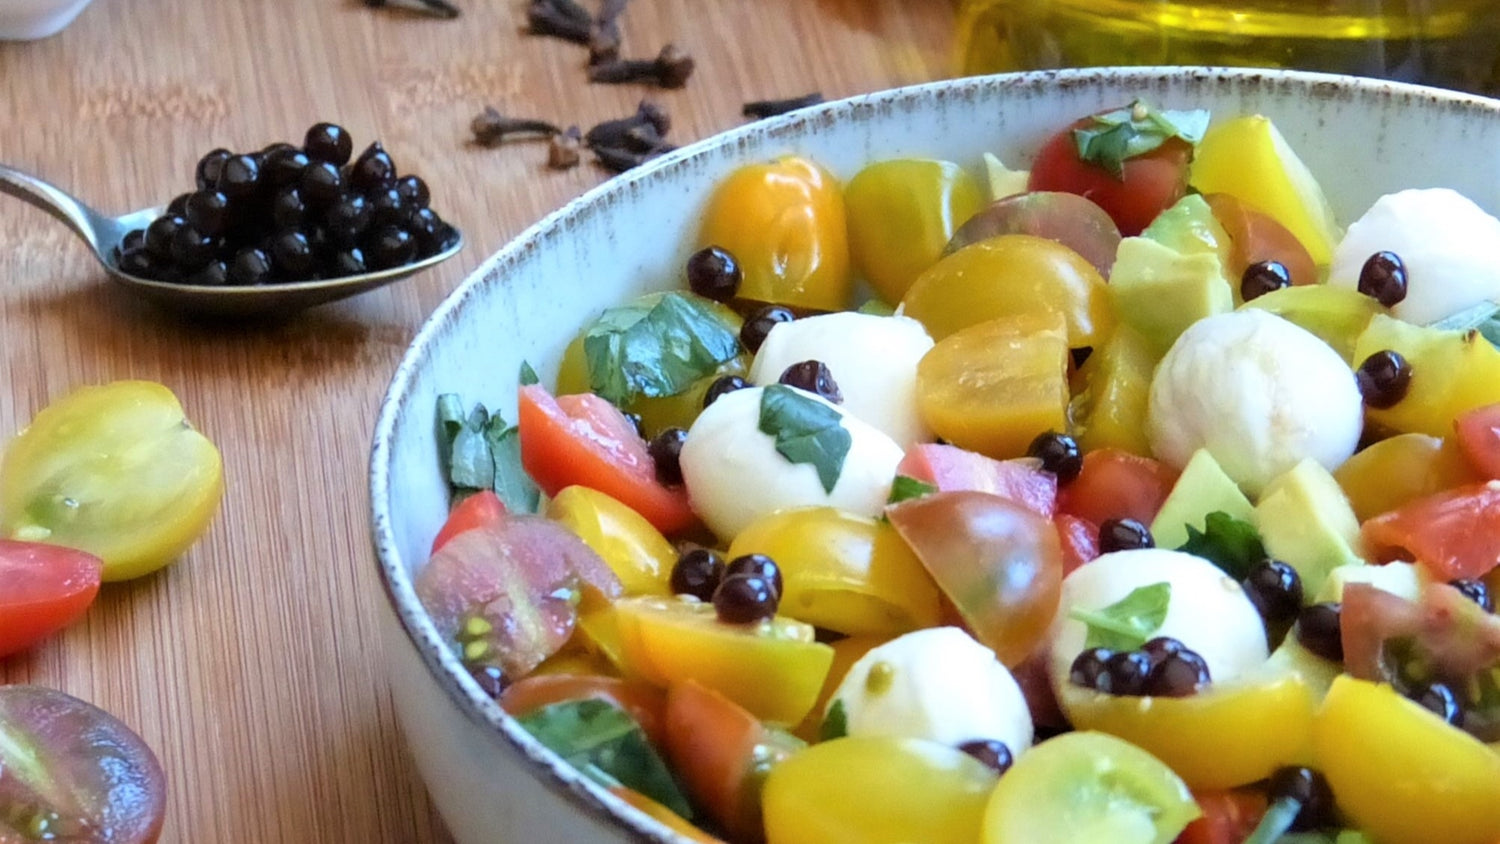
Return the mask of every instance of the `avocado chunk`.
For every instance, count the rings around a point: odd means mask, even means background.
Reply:
[[[1171,549],[1183,546],[1188,540],[1187,526],[1191,525],[1200,532],[1205,531],[1207,516],[1215,512],[1222,512],[1238,520],[1253,523],[1256,509],[1206,449],[1199,449],[1193,453],[1150,526],[1151,533],[1158,547]]]
[[[1313,459],[1305,459],[1289,471],[1275,478],[1267,485],[1255,507],[1255,524],[1268,554],[1291,565],[1302,579],[1304,594],[1309,600],[1320,593],[1331,570],[1338,566],[1364,564],[1358,521],[1345,495],[1331,474]]]
[[[1200,194],[1188,194],[1164,211],[1142,232],[1141,236],[1154,241],[1184,255],[1206,253],[1218,256],[1221,268],[1228,266],[1232,246],[1230,237],[1213,213],[1211,207]]]
[[[1184,254],[1145,237],[1132,237],[1121,240],[1108,286],[1115,310],[1123,323],[1139,331],[1157,355],[1163,355],[1186,328],[1202,318],[1233,310],[1233,296],[1218,256],[1210,251]]]
[[[1267,310],[1284,318],[1322,339],[1353,365],[1358,364],[1353,359],[1356,342],[1371,320],[1382,308],[1378,301],[1354,289],[1320,284],[1288,287],[1257,297],[1241,307]]]
[[[1341,602],[1345,587],[1351,583],[1367,584],[1416,603],[1420,598],[1424,579],[1424,569],[1413,563],[1397,561],[1381,565],[1348,565],[1336,567],[1330,571],[1320,591],[1312,600],[1319,602]]]

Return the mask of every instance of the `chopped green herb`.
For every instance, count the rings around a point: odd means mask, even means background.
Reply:
[[[908,476],[898,475],[894,479],[887,504],[893,504],[907,500],[922,497],[937,492],[938,488],[934,485]]]
[[[1098,610],[1088,610],[1074,606],[1069,611],[1069,617],[1085,623],[1088,628],[1085,644],[1087,648],[1102,647],[1117,651],[1137,650],[1156,633],[1166,618],[1171,596],[1171,583],[1161,582],[1134,589],[1120,601]]]
[[[1216,511],[1206,515],[1204,531],[1190,524],[1186,526],[1188,539],[1178,550],[1208,559],[1236,580],[1243,580],[1249,573],[1251,568],[1267,556],[1259,534],[1251,523],[1237,519],[1222,511]]]
[[[737,335],[698,298],[670,291],[650,306],[633,304],[606,310],[584,335],[584,350],[591,390],[617,406],[627,405],[636,397],[659,397],[679,394],[741,351]]]
[[[861,304],[857,309],[857,313],[880,316],[890,316],[895,314],[895,308],[882,300],[876,298],[872,298]]]
[[[828,405],[791,387],[777,384],[765,388],[762,395],[758,427],[761,432],[774,437],[776,450],[791,463],[813,465],[826,492],[831,493],[837,483],[852,442],[851,434],[842,426],[840,413]]]
[[[827,741],[847,736],[847,714],[842,700],[835,699],[830,707],[820,727],[819,736],[819,741]]]
[[[1099,164],[1117,178],[1123,178],[1123,167],[1126,160],[1155,150],[1169,139],[1179,138],[1193,145],[1200,141],[1208,126],[1210,115],[1207,110],[1177,111],[1158,111],[1139,98],[1131,106],[1092,117],[1090,125],[1072,131],[1080,160]]]
[[[462,411],[462,402],[455,393],[439,396],[437,412],[440,457],[455,499],[486,489],[494,490],[511,512],[535,512],[540,499],[539,490],[526,473],[521,463],[518,428],[508,425],[500,414],[491,414],[481,403],[465,416]]]
[[[624,785],[660,803],[686,819],[692,819],[692,810],[665,763],[646,737],[640,725],[624,710],[604,700],[588,699],[551,704],[517,719],[539,741],[583,773],[605,786]]]
[[[537,373],[528,361],[523,361],[520,367],[518,382],[520,386],[528,386],[537,384],[541,381]]]
[[[1441,330],[1476,331],[1493,345],[1500,348],[1500,304],[1489,302],[1482,302],[1427,326]]]

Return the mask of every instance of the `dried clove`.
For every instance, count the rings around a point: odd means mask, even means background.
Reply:
[[[572,0],[532,0],[527,11],[528,30],[531,34],[555,37],[582,45],[589,45],[593,24],[591,16]]]
[[[645,152],[635,152],[628,150],[610,147],[594,147],[593,151],[601,165],[617,174],[625,172],[665,153],[672,151],[675,147],[663,144],[660,148]]]
[[[674,44],[669,42],[653,60],[618,60],[594,65],[589,68],[589,78],[591,82],[613,84],[636,82],[652,82],[664,88],[683,88],[695,67],[695,62],[691,55]]]
[[[795,110],[820,104],[824,101],[823,95],[819,92],[813,92],[802,96],[787,99],[754,101],[746,103],[743,107],[743,115],[748,118],[761,119],[781,115]]]
[[[670,127],[670,117],[664,109],[649,100],[643,100],[638,106],[636,114],[627,117],[603,122],[591,128],[583,138],[590,148],[608,147],[613,148],[639,148],[659,145]]]
[[[579,127],[575,125],[553,136],[549,145],[548,158],[548,166],[553,169],[561,170],[570,169],[579,165],[581,158],[582,137]]]
[[[590,51],[589,66],[611,63],[618,60],[622,39],[619,20],[625,10],[628,0],[602,0],[599,14],[592,22],[588,44]]]
[[[398,0],[394,3],[389,0],[364,0],[364,5],[369,8],[397,7],[411,11],[424,13],[437,17],[448,19],[456,18],[461,15],[461,10],[447,0]]]
[[[484,110],[472,120],[470,128],[476,143],[486,146],[498,145],[508,136],[519,134],[538,134],[546,136],[555,136],[561,131],[557,126],[541,120],[508,118],[491,106],[486,106]]]

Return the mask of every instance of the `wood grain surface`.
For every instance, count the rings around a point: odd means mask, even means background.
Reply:
[[[53,181],[110,213],[160,204],[191,187],[194,162],[210,148],[256,149],[275,140],[298,140],[313,122],[333,119],[352,131],[358,148],[378,137],[403,168],[429,180],[437,209],[464,229],[469,241],[460,257],[422,277],[278,324],[242,327],[196,324],[163,315],[111,283],[61,223],[19,202],[0,196],[0,437],[12,436],[46,403],[81,385],[135,377],[165,382],[224,453],[228,491],[211,531],[173,567],[138,581],[107,587],[82,621],[33,652],[0,661],[0,683],[35,683],[62,689],[106,708],[134,727],[157,752],[169,776],[170,802],[164,842],[427,842],[448,840],[404,751],[385,683],[375,621],[382,597],[369,545],[366,459],[376,408],[400,356],[426,315],[483,259],[529,223],[606,177],[592,165],[562,173],[545,170],[545,144],[520,142],[495,151],[467,144],[468,119],[488,102],[507,112],[584,125],[628,113],[648,93],[671,110],[679,144],[739,124],[741,102],[818,91],[836,97],[940,77],[948,71],[953,10],[948,0],[634,0],[624,22],[626,53],[650,56],[671,39],[695,54],[699,69],[684,91],[586,85],[584,50],[562,42],[521,36],[524,0],[456,0],[466,14],[452,22],[366,7],[353,0],[96,0],[69,29],[48,41],[0,44],[0,160]]]

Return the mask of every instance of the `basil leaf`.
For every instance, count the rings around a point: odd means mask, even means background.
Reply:
[[[1259,533],[1251,523],[1237,519],[1219,510],[1206,515],[1204,530],[1200,531],[1192,525],[1186,525],[1188,539],[1178,550],[1208,559],[1236,580],[1243,580],[1254,565],[1267,557]]]
[[[1088,610],[1075,606],[1069,610],[1069,617],[1084,623],[1088,626],[1085,648],[1103,647],[1116,651],[1136,650],[1152,637],[1165,620],[1171,597],[1171,583],[1162,582],[1136,588],[1118,602],[1098,610]]]
[[[640,725],[624,710],[604,700],[587,699],[551,704],[519,718],[519,723],[540,742],[585,774],[606,786],[623,785],[641,793],[687,819],[692,819],[692,810],[665,763],[646,737]]]
[[[515,513],[535,513],[540,500],[540,490],[526,472],[521,461],[519,433],[518,427],[513,425],[507,426],[499,415],[494,414],[485,428],[485,441],[490,452],[493,469],[491,487],[509,511]]]
[[[437,430],[440,462],[446,471],[451,462],[454,440],[465,425],[466,420],[461,400],[457,394],[441,394],[437,401]]]
[[[841,425],[841,414],[830,406],[792,387],[776,384],[765,388],[762,394],[758,427],[761,432],[774,437],[776,450],[792,464],[813,464],[825,492],[831,493],[839,478],[852,441],[851,434]]]
[[[539,376],[529,362],[524,360],[521,364],[518,380],[520,386],[528,386],[538,384],[540,381]]]
[[[738,337],[702,301],[670,291],[649,308],[639,303],[606,310],[584,335],[584,349],[591,391],[620,407],[639,397],[661,397],[679,394],[740,352]]]
[[[819,734],[819,741],[827,741],[847,736],[847,714],[841,699],[835,699],[830,707],[820,727]]]
[[[1079,160],[1100,165],[1117,178],[1123,178],[1124,161],[1155,150],[1169,139],[1179,138],[1191,144],[1197,144],[1206,132],[1211,113],[1202,109],[1193,111],[1157,110],[1138,98],[1131,106],[1092,117],[1089,125],[1073,130],[1073,137]]]
[[[908,476],[897,475],[893,482],[887,504],[894,504],[907,500],[921,497],[937,492],[938,488],[934,485]]]
[[[489,414],[482,404],[476,406],[465,421],[453,440],[448,475],[450,483],[457,489],[488,489],[493,485],[494,477],[493,457],[483,432],[489,421]]]

